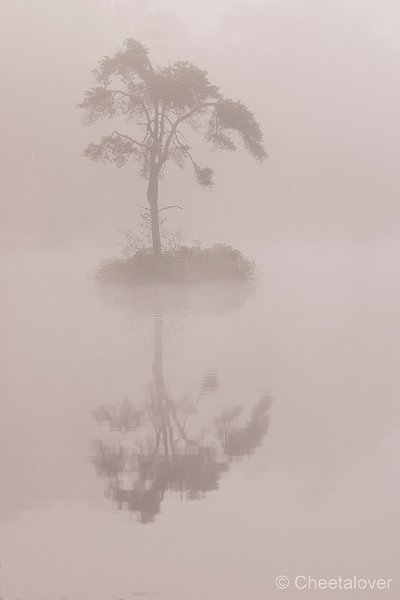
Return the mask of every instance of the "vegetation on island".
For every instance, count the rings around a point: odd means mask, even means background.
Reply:
[[[198,241],[193,247],[183,244],[181,233],[168,231],[161,221],[161,233],[162,253],[159,257],[155,255],[149,242],[149,220],[145,214],[141,236],[129,230],[123,230],[122,257],[105,260],[96,272],[95,277],[97,283],[104,284],[110,283],[119,284],[186,283],[229,281],[240,281],[253,280],[255,276],[255,263],[243,255],[240,251],[225,244],[216,244],[208,248],[203,248]]]

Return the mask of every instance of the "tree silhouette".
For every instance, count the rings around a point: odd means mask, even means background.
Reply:
[[[111,431],[120,435],[117,443],[106,442],[101,439],[96,440],[93,461],[98,474],[109,482],[107,492],[119,507],[136,513],[142,523],[152,522],[159,511],[166,491],[178,492],[190,500],[202,498],[206,492],[218,489],[218,483],[221,476],[228,468],[231,462],[243,456],[252,454],[261,443],[268,429],[270,400],[264,396],[255,404],[247,421],[240,426],[237,422],[244,408],[240,406],[222,412],[208,424],[199,426],[193,423],[201,400],[206,393],[218,391],[218,379],[216,373],[206,373],[201,381],[197,395],[193,398],[185,398],[179,402],[172,401],[165,387],[163,365],[163,317],[157,317],[155,321],[154,355],[152,370],[152,382],[150,386],[148,399],[137,407],[125,399],[119,406],[99,407],[94,413],[94,418],[100,426],[106,424]]]
[[[153,251],[156,256],[161,255],[160,225],[160,212],[172,207],[158,207],[159,180],[169,160],[174,160],[182,169],[187,161],[192,165],[197,182],[206,188],[213,185],[213,170],[208,167],[201,167],[193,157],[191,145],[185,134],[191,130],[201,132],[214,149],[233,151],[237,149],[236,138],[240,138],[245,147],[258,162],[266,157],[261,129],[250,110],[241,102],[224,98],[217,87],[209,82],[206,72],[187,61],[177,61],[166,67],[154,67],[149,59],[148,50],[143,44],[131,38],[111,57],[105,56],[94,71],[95,86],[86,92],[84,101],[78,105],[84,112],[83,124],[92,124],[99,121],[107,120],[116,122],[116,128],[108,135],[102,136],[99,142],[90,144],[83,153],[93,161],[111,162],[122,168],[131,158],[139,163],[141,175],[148,179],[147,198],[150,213]]]

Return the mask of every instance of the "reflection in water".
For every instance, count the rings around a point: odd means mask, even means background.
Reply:
[[[13,318],[5,322],[8,356],[2,364],[5,385],[1,405],[0,434],[0,530],[1,596],[7,600],[81,600],[90,596],[100,600],[134,599],[139,591],[158,591],[157,600],[209,600],[255,598],[281,599],[274,579],[284,572],[290,578],[313,568],[312,576],[325,577],[333,564],[339,574],[354,565],[364,577],[391,577],[397,570],[398,458],[398,360],[400,347],[398,323],[389,319],[396,296],[396,278],[384,275],[369,265],[368,283],[344,279],[342,263],[326,280],[326,264],[310,259],[302,269],[294,261],[292,283],[280,273],[281,264],[243,309],[231,290],[196,287],[155,295],[158,305],[142,292],[141,313],[131,299],[134,290],[119,294],[108,289],[107,303],[97,302],[90,286],[78,286],[67,261],[60,270],[60,255],[54,255],[54,270],[45,270],[34,255],[10,272],[7,300]],[[156,320],[164,313],[164,386],[187,438],[207,450],[211,456],[230,469],[219,472],[219,491],[205,494],[204,502],[181,502],[173,486],[188,498],[191,489],[201,489],[199,472],[171,474],[173,461],[167,428],[170,471],[165,474],[163,438],[152,372]],[[150,526],[126,527],[126,521],[150,516],[150,505],[130,514],[126,508],[130,490],[165,490],[160,513]],[[264,417],[257,415],[257,402],[267,382],[277,399],[268,436],[249,459],[242,459],[243,448],[255,447],[264,434]],[[87,458],[97,437],[96,456],[121,463],[99,477]],[[183,442],[168,405],[165,409],[173,431],[174,460],[193,447]],[[106,508],[117,507],[114,496],[125,495],[119,515]],[[152,464],[150,453],[156,446],[158,429],[159,447]],[[232,414],[235,405],[244,405],[241,414]],[[288,591],[288,600],[297,600],[298,594]],[[103,498],[106,486],[113,498]],[[145,474],[146,459],[153,472]]]
[[[252,454],[261,443],[268,429],[270,400],[265,396],[255,403],[248,417],[242,405],[226,410],[218,409],[216,415],[201,418],[201,402],[204,397],[218,392],[218,378],[215,372],[207,372],[201,380],[198,392],[194,399],[185,397],[180,401],[172,401],[165,387],[163,363],[163,318],[159,316],[154,319],[154,354],[152,370],[152,380],[148,388],[148,397],[143,403],[137,406],[126,400],[119,405],[110,407],[102,406],[93,412],[94,418],[99,425],[106,425],[110,432],[117,436],[117,441],[106,442],[103,438],[96,441],[93,459],[98,475],[108,480],[107,493],[119,507],[137,513],[139,521],[143,523],[151,522],[160,511],[160,506],[167,491],[179,492],[182,497],[190,500],[202,498],[205,493],[218,488],[218,481],[233,460]]]
[[[232,281],[228,282],[221,282],[198,284],[185,284],[175,285],[169,284],[136,286],[132,288],[124,286],[98,286],[97,291],[104,304],[114,306],[118,306],[127,310],[130,315],[147,315],[151,313],[155,315],[165,314],[176,315],[180,314],[197,313],[204,314],[208,313],[221,315],[227,313],[238,311],[249,297],[253,296],[255,292],[254,282]]]

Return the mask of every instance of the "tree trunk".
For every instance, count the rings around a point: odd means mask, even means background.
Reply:
[[[160,225],[159,221],[158,198],[158,176],[155,174],[151,174],[149,180],[147,192],[147,197],[150,208],[151,221],[152,243],[154,255],[160,257],[161,253]]]

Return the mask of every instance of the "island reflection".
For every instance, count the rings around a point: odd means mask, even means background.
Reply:
[[[200,378],[196,391],[177,399],[173,399],[166,388],[164,373],[164,320],[165,300],[158,292],[153,303],[154,339],[152,367],[152,378],[148,385],[146,397],[142,401],[134,402],[126,399],[120,403],[100,406],[93,411],[93,416],[102,433],[95,442],[92,460],[98,475],[107,482],[105,494],[113,500],[117,507],[135,513],[140,523],[151,523],[160,512],[163,500],[168,492],[179,494],[181,499],[196,500],[203,498],[206,493],[218,489],[219,480],[233,462],[254,453],[263,441],[269,427],[269,410],[271,402],[267,394],[262,394],[259,399],[249,405],[248,401],[226,408],[218,407],[217,399],[220,393],[218,375],[215,371],[205,372]],[[216,294],[218,313],[221,309],[221,287]],[[213,410],[202,410],[207,399],[212,401]],[[232,289],[228,288],[229,307],[232,300]],[[241,290],[239,306],[247,295]]]

